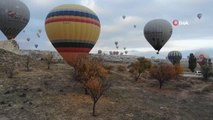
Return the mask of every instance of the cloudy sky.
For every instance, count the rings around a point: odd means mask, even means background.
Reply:
[[[64,4],[80,4],[86,6],[94,11],[98,16],[101,22],[101,33],[99,39],[94,47],[91,52],[96,54],[99,49],[108,54],[110,50],[111,51],[116,50],[114,42],[117,41],[119,42],[119,48],[122,53],[124,47],[126,47],[130,55],[134,55],[150,57],[152,56],[164,58],[171,50],[180,50],[185,58],[190,52],[194,52],[200,50],[204,51],[213,56],[213,13],[212,15],[213,9],[213,0],[21,0],[29,7],[31,15],[30,21],[24,30],[27,32],[22,32],[18,35],[16,39],[22,49],[35,49],[34,44],[38,44],[40,46],[36,49],[45,50],[55,50],[49,41],[46,35],[44,27],[44,22],[47,15],[50,10],[59,5]],[[167,20],[172,24],[172,21],[176,19],[183,22],[188,23],[188,25],[173,26],[173,33],[170,39],[161,50],[160,55],[155,55],[156,52],[146,40],[143,34],[143,28],[147,22],[153,19],[159,19],[159,18]],[[38,29],[42,29],[41,38],[38,38],[36,35]],[[0,39],[5,41],[6,37],[0,32]],[[198,13],[202,13],[203,15],[201,19],[196,18]],[[26,38],[31,38],[31,42],[27,42]],[[125,19],[121,19],[124,14],[126,17]],[[137,24],[136,28],[132,27]]]

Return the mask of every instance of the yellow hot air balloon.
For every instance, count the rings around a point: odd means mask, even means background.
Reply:
[[[45,29],[48,37],[51,42],[56,49],[68,64],[73,65],[79,58],[88,54],[94,46],[99,37],[100,31],[100,23],[99,19],[95,13],[91,10],[88,8],[84,6],[72,4],[65,4],[54,8],[47,16],[46,18],[45,25]]]

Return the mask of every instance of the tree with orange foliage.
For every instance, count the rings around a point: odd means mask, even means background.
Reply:
[[[102,79],[99,77],[93,77],[95,78],[91,78],[91,80],[87,81],[86,86],[90,93],[90,95],[93,101],[93,111],[92,115],[95,116],[96,116],[96,111],[95,113],[96,108],[96,104],[101,97],[105,92],[106,91],[108,90],[110,86],[111,86],[107,80],[103,79]]]
[[[182,68],[184,67],[179,64],[175,64],[174,67],[176,76],[178,76],[183,73],[184,69]]]
[[[164,82],[169,80],[175,77],[176,75],[175,69],[174,69],[173,65],[172,65],[165,63],[161,63],[157,65],[155,65],[151,68],[150,73],[151,77],[158,80],[159,82],[159,88],[161,89],[163,85]]]
[[[95,113],[96,104],[101,97],[110,86],[110,84],[108,80],[106,80],[108,73],[109,72],[105,69],[103,64],[98,60],[93,58],[86,57],[81,59],[75,64],[74,69],[75,67],[75,76],[78,81],[83,85],[85,90],[85,94],[86,94],[88,90],[93,101],[93,116],[97,115]]]

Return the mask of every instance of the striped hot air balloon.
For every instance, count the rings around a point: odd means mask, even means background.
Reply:
[[[19,0],[0,0],[0,29],[4,34],[7,38],[9,40],[14,39],[25,27],[28,23],[30,19],[30,12],[28,8],[24,3]]]
[[[80,5],[70,4],[65,4],[54,8],[47,16],[46,18],[45,25],[45,29],[48,37],[52,44],[60,54],[68,63],[68,64],[73,65],[79,58],[88,54],[94,46],[99,37],[100,31],[100,23],[99,19],[95,13],[93,11],[86,7]]]
[[[168,54],[168,58],[170,62],[174,65],[175,64],[180,64],[180,60],[182,59],[182,55],[181,52],[177,51],[170,51]]]

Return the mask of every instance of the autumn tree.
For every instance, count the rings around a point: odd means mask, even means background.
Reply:
[[[213,73],[212,68],[212,64],[211,59],[204,59],[204,63],[205,64],[201,65],[201,72],[203,76],[204,80],[208,80],[209,77],[212,76]]]
[[[193,72],[194,72],[194,68],[195,69],[197,65],[197,61],[196,58],[193,53],[190,53],[189,59],[188,62],[188,68]]]
[[[143,73],[147,70],[151,68],[151,61],[143,57],[139,57],[141,58],[138,58],[136,62],[132,63],[128,66],[130,74],[131,72],[135,77],[135,81],[139,81],[138,80],[142,74]]]
[[[175,75],[178,76],[183,73],[184,69],[182,68],[184,67],[179,64],[175,64],[174,66],[173,64],[175,71]]]
[[[93,77],[95,78],[91,78],[91,80],[87,81],[86,86],[89,91],[91,97],[93,101],[93,105],[92,109],[93,111],[92,115],[95,116],[96,116],[96,104],[101,97],[105,92],[106,91],[108,90],[111,85],[110,84],[108,81],[99,77],[100,78],[96,77]]]
[[[159,88],[161,89],[163,85],[164,82],[169,80],[175,77],[176,75],[175,70],[173,66],[174,65],[172,65],[165,63],[160,63],[160,64],[152,66],[152,69],[151,67],[150,73],[151,77],[157,80],[158,80],[159,84]]]
[[[96,104],[101,97],[104,93],[110,86],[109,82],[107,79],[108,71],[105,69],[103,64],[98,60],[94,58],[85,57],[81,59],[74,65],[75,71],[75,78],[84,86],[85,92],[86,94],[88,90],[90,95],[93,101],[93,116],[97,115],[95,113]]]

